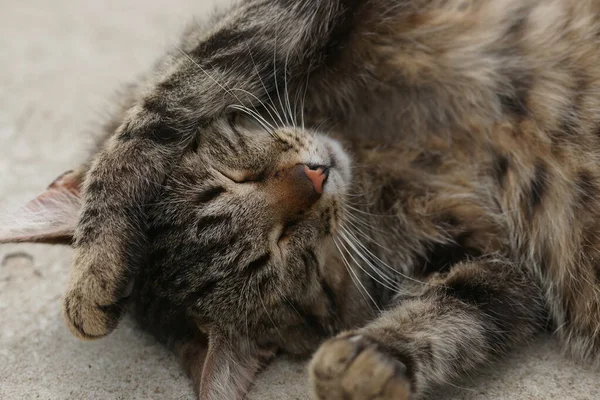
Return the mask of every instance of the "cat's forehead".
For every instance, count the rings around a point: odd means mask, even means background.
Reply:
[[[291,159],[299,155],[308,153],[315,147],[314,136],[310,131],[298,128],[286,126],[285,127],[262,124],[247,118],[224,118],[213,123],[210,128],[202,132],[198,140],[199,144],[197,148],[198,163],[211,164],[224,164],[241,168],[245,167],[250,168],[262,167],[266,164],[276,163],[282,159]]]

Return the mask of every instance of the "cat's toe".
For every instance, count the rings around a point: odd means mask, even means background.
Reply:
[[[344,335],[324,343],[315,355],[309,367],[314,398],[324,400],[400,400],[409,399],[410,385],[405,375],[406,367],[402,363],[383,352],[374,340],[360,335]]]
[[[88,340],[99,339],[109,334],[115,329],[123,315],[125,310],[125,299],[116,297],[109,302],[104,298],[99,303],[97,294],[93,290],[87,289],[85,285],[77,285],[69,290],[63,298],[63,315],[67,325],[71,332],[80,339]]]

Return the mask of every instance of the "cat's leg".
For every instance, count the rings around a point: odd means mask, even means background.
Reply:
[[[541,328],[545,314],[539,286],[521,267],[499,260],[478,260],[457,265],[445,276],[433,279],[417,296],[405,300],[364,328],[344,333],[322,345],[309,366],[315,398],[331,400],[362,400],[371,399],[392,400],[421,398],[433,388],[452,383],[506,352],[513,346],[530,340]]]
[[[0,213],[0,243],[30,242],[68,245],[72,243],[76,223],[81,204],[81,186],[97,149],[94,150],[88,160],[72,169],[64,172],[59,176],[41,193],[18,211],[9,213]],[[111,101],[111,109],[107,110],[102,122],[99,126],[93,126],[89,128],[96,143],[97,147],[101,147],[114,133],[125,118],[127,110],[133,105],[139,90],[139,84],[128,84],[116,93]]]

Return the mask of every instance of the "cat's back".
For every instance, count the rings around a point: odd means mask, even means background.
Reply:
[[[532,119],[546,133],[569,130],[584,133],[594,129],[598,122],[600,67],[598,60],[600,37],[600,2],[592,0],[574,2],[567,0],[495,0],[477,1],[455,0],[426,0],[397,3],[386,0],[364,2],[355,14],[347,42],[335,56],[328,59],[328,66],[313,77],[314,104],[310,103],[317,115],[325,110],[326,116],[347,131],[360,135],[362,131],[388,138],[401,138],[438,132],[452,126],[466,128],[473,124],[488,126],[509,120]],[[325,103],[321,97],[324,91],[332,93]]]

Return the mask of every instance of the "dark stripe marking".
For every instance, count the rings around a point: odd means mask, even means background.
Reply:
[[[426,275],[437,272],[444,272],[449,270],[455,264],[477,257],[481,255],[481,251],[475,248],[465,246],[466,241],[473,233],[465,232],[456,236],[452,242],[444,243],[438,243],[434,242],[429,245],[425,254],[418,257],[415,264],[417,267],[421,266],[421,271]]]
[[[247,272],[250,274],[256,273],[257,272],[265,266],[267,265],[270,260],[271,256],[271,254],[270,253],[266,253],[253,261],[249,263],[245,270]]]
[[[215,215],[213,216],[205,216],[200,218],[197,223],[198,233],[200,233],[206,228],[212,225],[217,225],[222,224],[230,219],[228,217],[224,215]]]
[[[543,198],[547,190],[548,186],[549,173],[546,165],[542,160],[537,160],[536,164],[534,168],[534,174],[530,186],[530,196],[528,200],[528,206],[529,216],[532,218],[536,208],[540,206]]]
[[[533,78],[527,74],[523,74],[523,75],[512,78],[511,85],[511,91],[508,93],[500,93],[498,96],[503,109],[506,113],[514,116],[521,120],[527,117],[528,113],[528,100],[529,92],[533,84]]]
[[[421,151],[415,158],[412,162],[412,165],[417,168],[424,169],[430,171],[435,170],[443,165],[443,153],[436,151]]]
[[[227,190],[224,189],[226,188],[220,187],[214,187],[197,194],[195,200],[196,204],[202,204],[210,202],[214,200]]]
[[[216,290],[219,280],[217,279],[209,279],[204,281],[197,287],[192,291],[186,294],[183,300],[183,304],[188,307],[196,306],[200,299],[204,299]]]
[[[255,37],[259,33],[256,28],[244,30],[239,30],[236,28],[224,28],[216,33],[190,52],[189,53],[190,57],[198,59],[203,59],[207,57],[214,57],[221,50],[234,48],[236,46]],[[213,64],[213,60],[210,58],[203,60],[204,65],[209,65]]]
[[[509,168],[510,162],[508,157],[502,154],[497,154],[494,159],[492,168],[493,170],[494,176],[497,182],[501,188],[504,188],[505,180]]]
[[[317,256],[316,255],[312,249],[307,249],[306,251],[301,254],[301,257],[305,267],[305,273],[307,277],[311,275],[311,271],[314,271],[318,272],[319,265]]]

